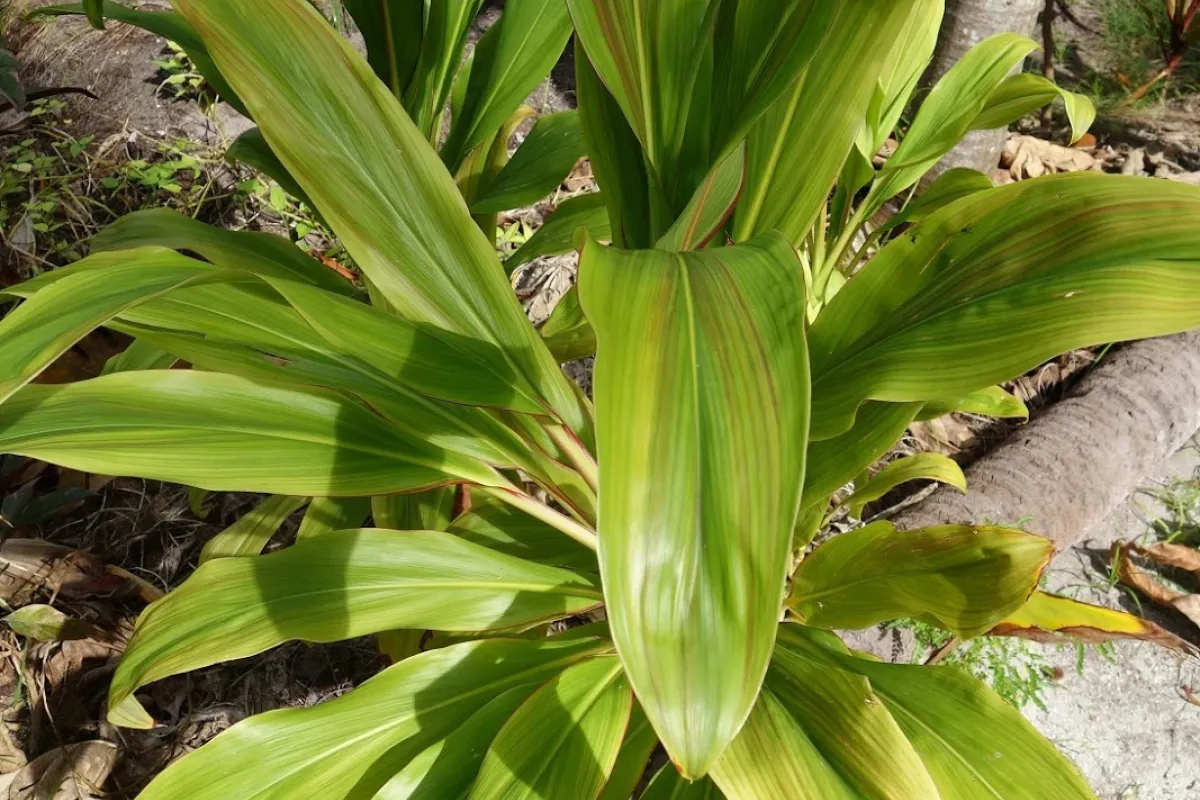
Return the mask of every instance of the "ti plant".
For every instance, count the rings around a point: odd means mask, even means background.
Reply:
[[[135,214],[100,235],[93,256],[9,290],[24,301],[0,323],[0,449],[86,470],[272,495],[208,546],[196,573],[143,614],[110,686],[109,720],[133,728],[155,724],[136,693],[150,682],[297,640],[323,642],[375,634],[397,663],[344,696],[311,708],[274,711],[245,720],[163,771],[142,798],[496,798],[629,799],[664,749],[644,798],[1085,798],[1092,794],[1071,764],[987,687],[954,669],[885,664],[848,649],[833,631],[912,617],[959,635],[1135,637],[1181,646],[1142,620],[1037,591],[1052,545],[1023,531],[963,525],[900,532],[880,522],[810,547],[823,519],[860,509],[899,482],[927,476],[961,484],[961,472],[937,456],[868,471],[914,420],[958,409],[1019,416],[1023,407],[995,385],[1067,349],[1200,327],[1200,188],[1096,173],[1059,176],[992,188],[984,176],[951,172],[914,200],[912,188],[967,129],[1003,124],[1061,95],[1049,81],[1008,74],[1034,45],[1019,36],[985,41],[928,95],[895,153],[877,170],[870,159],[895,125],[931,52],[943,9],[939,0],[508,0],[507,20],[532,7],[570,15],[577,39],[578,124],[602,192],[573,207],[539,248],[581,247],[580,282],[541,334],[528,324],[445,154],[481,146],[472,133],[434,145],[441,100],[360,56],[306,0],[174,0],[175,9],[259,127],[262,140],[344,243],[371,291],[366,302],[352,285],[275,236],[221,231],[159,212]],[[30,383],[64,349],[99,325],[135,335],[138,349],[108,375],[62,386]],[[598,347],[592,400],[565,378],[557,359]],[[295,544],[260,556],[282,519],[308,504]],[[467,90],[502,80],[479,45]],[[397,65],[423,63],[414,39],[390,35]],[[412,2],[345,3],[388,20]],[[425,40],[436,17],[478,3],[436,2],[425,7]],[[1075,125],[1087,126],[1089,107],[1066,95]]]

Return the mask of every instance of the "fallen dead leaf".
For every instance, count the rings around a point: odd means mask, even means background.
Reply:
[[[1176,610],[1200,628],[1200,595],[1178,592],[1164,585],[1148,572],[1136,566],[1131,558],[1132,554],[1144,555],[1157,563],[1167,564],[1156,560],[1155,553],[1164,558],[1178,559],[1179,555],[1155,549],[1164,547],[1160,544],[1154,548],[1141,548],[1137,546],[1118,542],[1114,546],[1114,555],[1116,559],[1118,576],[1121,582],[1134,589],[1159,606]]]
[[[0,790],[8,800],[100,800],[103,785],[112,771],[118,756],[118,747],[111,742],[96,740],[57,748],[37,758],[16,772],[0,776]]]
[[[1099,162],[1089,153],[1082,150],[1063,146],[1027,135],[1016,135],[1009,139],[1001,156],[1001,165],[1007,169],[1014,180],[1040,177],[1044,175],[1062,172],[1085,171],[1099,168]]]
[[[105,563],[89,553],[35,539],[9,539],[0,546],[0,598],[11,606],[26,605],[40,592],[71,598],[81,598],[99,594],[140,597],[144,602],[151,602],[163,595],[159,589],[125,570]]]

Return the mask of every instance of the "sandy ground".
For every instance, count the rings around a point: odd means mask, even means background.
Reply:
[[[1200,664],[1182,661],[1170,653],[1144,642],[1118,642],[1108,654],[1089,647],[1082,672],[1077,671],[1075,649],[1044,646],[1047,662],[1063,670],[1064,678],[1045,695],[1045,711],[1030,704],[1025,710],[1027,717],[1051,740],[1072,759],[1103,800],[1192,800],[1200,797],[1200,707],[1186,700],[1184,687],[1200,690]],[[1108,550],[1114,541],[1145,538],[1154,520],[1163,518],[1168,511],[1156,497],[1161,486],[1177,481],[1196,479],[1200,465],[1200,447],[1190,445],[1175,455],[1156,478],[1147,482],[1077,546],[1058,555],[1047,575],[1047,588],[1079,599],[1138,611],[1127,593],[1107,587]],[[1188,624],[1182,617],[1168,616],[1143,605],[1144,614],[1176,632],[1186,633]]]

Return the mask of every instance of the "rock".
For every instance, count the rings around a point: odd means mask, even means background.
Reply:
[[[1200,171],[1194,172],[1168,173],[1161,176],[1169,180],[1196,186],[1200,186]]]
[[[1139,148],[1131,151],[1126,157],[1125,162],[1122,166],[1121,170],[1122,174],[1130,176],[1143,174],[1145,171],[1145,152]]]

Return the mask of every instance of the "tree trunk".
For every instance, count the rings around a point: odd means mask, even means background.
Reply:
[[[970,491],[966,496],[944,488],[898,515],[894,521],[902,530],[949,523],[993,523],[1010,525],[1028,518],[1028,530],[1051,538],[1060,550],[1070,547],[1115,508],[1200,429],[1200,335],[1199,331],[1134,343],[1106,357],[1085,377],[1076,391],[966,470]]]
[[[931,85],[948,71],[964,54],[981,41],[997,33],[1016,32],[1029,35],[1034,32],[1039,14],[1043,10],[1044,0],[948,0],[938,45],[926,82]],[[934,168],[929,179],[952,167],[968,167],[989,174],[997,167],[1006,136],[1005,130],[995,131],[973,131]]]

